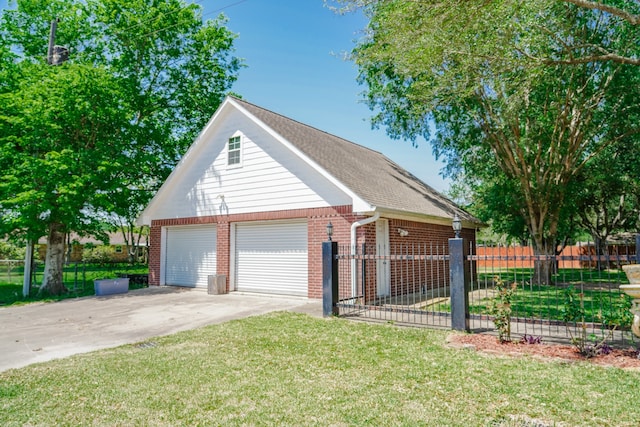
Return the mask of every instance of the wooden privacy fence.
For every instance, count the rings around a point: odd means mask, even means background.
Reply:
[[[599,262],[606,262],[608,268],[617,268],[626,263],[628,259],[635,259],[637,253],[635,244],[617,244],[607,245],[607,254],[598,254],[596,245],[592,243],[586,243],[578,245],[566,246],[557,256],[558,268],[596,268]],[[478,245],[475,249],[477,268],[513,268],[517,266],[521,268],[534,268],[535,253],[532,246],[508,245]]]

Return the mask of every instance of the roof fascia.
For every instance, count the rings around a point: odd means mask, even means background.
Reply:
[[[451,226],[453,218],[446,218],[435,216],[396,210],[383,208],[377,208],[376,211],[381,213],[379,214],[385,218],[403,220],[426,223],[437,225]],[[464,220],[462,222],[463,228],[474,229],[482,228],[485,225],[470,221]]]

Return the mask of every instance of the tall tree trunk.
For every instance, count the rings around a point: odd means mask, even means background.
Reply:
[[[550,244],[546,241],[542,241],[534,240],[534,254],[537,258],[534,261],[534,271],[532,279],[531,278],[532,283],[540,285],[552,285],[553,283],[552,277],[556,269],[556,259],[555,257],[556,253],[554,244]]]
[[[45,267],[43,281],[39,293],[41,295],[45,294],[56,295],[60,295],[68,291],[63,283],[64,251],[65,237],[64,226],[59,223],[51,223],[49,229],[45,262]]]
[[[609,262],[605,258],[609,253],[608,249],[607,236],[603,237],[598,236],[595,239],[594,245],[595,249],[595,254],[597,258],[596,267],[598,271],[603,271],[609,268]]]

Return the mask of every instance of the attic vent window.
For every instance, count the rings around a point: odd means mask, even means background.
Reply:
[[[239,165],[241,158],[241,136],[236,136],[228,139],[228,165]]]

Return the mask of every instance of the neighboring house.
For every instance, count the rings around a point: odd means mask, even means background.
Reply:
[[[475,242],[475,229],[480,223],[452,202],[381,154],[234,97],[227,97],[137,221],[150,226],[149,285],[175,285],[207,288],[208,275],[226,275],[228,290],[278,294],[316,298],[322,298],[321,243],[327,240],[326,227],[330,221],[334,228],[333,240],[342,244],[361,243],[390,245],[433,242],[445,245],[448,238],[453,237],[452,218],[456,213],[463,221],[463,236]]]
[[[67,237],[65,247],[66,260],[72,262],[79,262],[83,260],[83,252],[85,248],[92,248],[104,246],[109,246],[111,249],[110,262],[128,262],[129,260],[126,243],[120,231],[107,233],[109,244],[105,245],[102,241],[90,236],[80,236],[73,232]],[[47,239],[43,237],[38,240],[37,254],[40,260],[45,260],[47,245]],[[140,245],[136,248],[139,258],[143,259],[147,252],[147,243],[144,237],[140,240]]]

